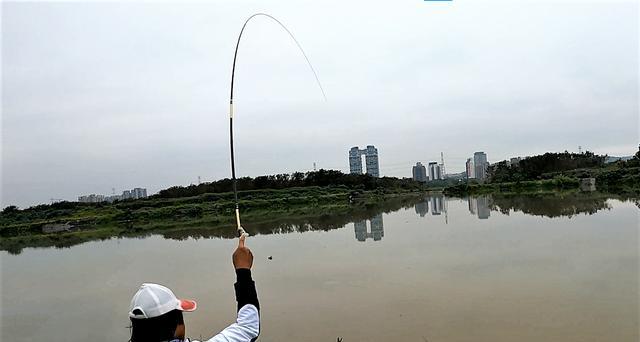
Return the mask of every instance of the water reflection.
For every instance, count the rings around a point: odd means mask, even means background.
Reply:
[[[533,194],[525,196],[519,195],[503,195],[490,197],[490,203],[489,205],[491,209],[508,215],[512,212],[521,212],[525,214],[552,218],[557,217],[571,217],[581,214],[591,215],[601,210],[611,210],[611,205],[608,201],[609,198],[617,198],[623,200],[627,200],[618,196],[614,196],[607,194],[599,194],[575,192],[568,193],[559,193]]]
[[[445,196],[441,194],[433,194],[426,197],[422,200],[415,203],[414,208],[415,212],[421,217],[424,217],[429,214],[429,210],[431,207],[431,215],[437,216],[443,213],[447,214],[447,200]]]
[[[434,215],[441,215],[443,208],[443,204],[444,196],[442,195],[435,195],[431,197],[431,207],[432,209],[431,214]]]
[[[441,198],[441,215],[431,215],[433,196],[422,196],[405,201],[391,200],[382,205],[366,204],[317,208],[314,215],[291,211],[287,217],[261,217],[262,221],[244,223],[253,235],[274,234],[252,237],[250,244],[256,255],[255,277],[268,315],[264,315],[264,341],[336,341],[336,335],[347,341],[460,341],[531,342],[544,340],[569,342],[638,341],[638,209],[630,203],[608,200],[602,195],[557,194],[529,196],[491,196],[467,198]],[[229,258],[236,242],[224,239],[233,237],[233,227],[199,226],[181,226],[154,232],[170,239],[205,236],[217,238],[181,241],[168,240],[161,237],[100,241],[66,250],[27,250],[19,256],[8,256],[2,251],[2,340],[17,342],[45,340],[128,340],[128,302],[133,288],[143,281],[156,281],[200,300],[199,313],[188,317],[189,335],[206,338],[229,320],[235,301],[231,285],[234,279]],[[351,223],[364,221],[368,237],[363,244],[354,239]],[[596,216],[577,219],[545,219],[528,215],[570,215],[600,211]],[[481,206],[495,212],[487,219],[478,219]],[[447,212],[451,219],[449,226],[444,226]],[[602,209],[611,207],[611,213],[602,213]],[[374,241],[378,231],[382,240]],[[511,218],[493,210],[509,213]]]
[[[373,217],[369,220],[371,229],[370,228],[370,232],[367,232],[367,224],[366,220],[363,220],[354,222],[354,228],[355,236],[357,240],[363,242],[370,238],[376,241],[380,241],[384,235],[384,230],[383,223],[382,214],[378,214]]]
[[[487,219],[490,217],[490,213],[491,209],[490,208],[491,198],[488,196],[480,196],[476,197],[467,197],[468,203],[469,211],[472,215],[476,215],[480,219]]]
[[[246,229],[253,235],[260,234],[281,234],[312,231],[327,231],[341,228],[353,222],[355,235],[358,241],[374,240],[379,241],[384,237],[383,214],[413,207],[416,214],[423,218],[430,212],[433,217],[444,216],[444,222],[448,223],[448,202],[461,200],[448,198],[441,194],[431,194],[427,196],[393,198],[377,204],[360,204],[328,211],[313,212],[307,215],[297,216],[289,216],[285,214],[267,220],[257,221],[245,218]],[[489,219],[493,210],[508,215],[513,212],[554,218],[561,216],[571,217],[580,214],[593,214],[600,210],[610,210],[609,198],[624,200],[630,199],[614,195],[601,193],[570,192],[563,193],[495,195],[473,196],[466,198],[469,212],[481,220]],[[0,241],[0,250],[5,250],[12,254],[18,254],[26,247],[46,247],[67,248],[90,240],[107,239],[111,237],[144,237],[154,234],[161,235],[169,239],[183,240],[189,238],[235,238],[235,229],[230,225],[223,225],[218,222],[211,223],[196,221],[194,222],[175,222],[173,226],[150,231],[134,227],[114,228],[115,234],[109,231],[103,236],[99,231],[91,235],[54,233],[22,237],[3,237]],[[366,228],[368,219],[370,228]]]
[[[417,202],[414,206],[414,208],[417,215],[418,213],[420,217],[425,217],[429,212],[429,198],[425,198],[423,201]]]
[[[423,197],[420,196],[403,196],[389,199],[383,202],[352,205],[344,208],[332,209],[328,211],[311,208],[312,212],[307,215],[296,216],[284,214],[266,220],[248,216],[244,219],[243,226],[252,235],[282,234],[312,231],[327,231],[342,228],[351,223],[366,220],[371,220],[371,229],[367,236],[375,241],[381,240],[384,235],[382,214],[410,208]],[[194,222],[176,222],[174,226],[156,229],[149,231],[135,227],[120,228],[115,235],[98,236],[90,236],[75,234],[50,234],[36,235],[31,238],[24,238],[20,237],[0,239],[0,250],[5,250],[12,254],[20,254],[25,247],[45,247],[68,248],[92,240],[104,240],[112,237],[123,238],[138,237],[142,238],[152,235],[160,235],[168,239],[183,240],[190,238],[223,238],[228,239],[235,238],[236,231],[232,225],[196,221]]]
[[[607,200],[611,198],[622,200],[629,200],[631,199],[609,194],[598,193],[568,192],[562,193],[556,192],[554,193],[532,194],[523,195],[519,194],[504,194],[471,196],[466,198],[469,213],[482,220],[489,219],[493,210],[508,215],[513,212],[520,212],[531,215],[550,217],[572,217],[579,214],[591,215],[601,210],[610,210],[611,206]],[[437,216],[444,213],[446,221],[448,221],[448,201],[455,200],[439,194],[432,194],[418,201],[414,205],[415,213],[424,218],[431,210],[431,215]]]

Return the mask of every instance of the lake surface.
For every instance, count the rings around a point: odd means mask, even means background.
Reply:
[[[639,317],[638,208],[634,202],[593,196],[543,197],[484,197],[454,200],[435,195],[392,209],[371,210],[368,215],[334,222],[327,215],[315,222],[277,222],[247,229],[256,233],[246,241],[255,256],[253,273],[262,307],[261,341],[335,341],[339,335],[345,342],[358,341],[599,341],[639,341]],[[208,339],[235,319],[234,276],[230,256],[237,241],[207,233],[207,229],[191,229],[161,236],[113,239],[89,242],[67,248],[24,248],[18,255],[1,251],[2,341],[128,341],[128,304],[141,282],[157,282],[172,288],[178,296],[197,299],[198,311],[185,314],[188,336]]]

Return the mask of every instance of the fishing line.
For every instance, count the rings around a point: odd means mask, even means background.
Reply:
[[[239,34],[236,45],[233,62],[231,78],[230,97],[230,107],[229,111],[230,119],[229,123],[230,137],[230,154],[231,164],[232,182],[234,195],[236,223],[239,236],[248,236],[248,235],[243,228],[240,221],[239,206],[237,188],[237,182],[235,168],[233,119],[234,114],[233,105],[234,83],[236,61],[240,42],[244,31],[249,21],[253,18],[259,16],[263,16],[271,19],[277,23],[287,32],[301,52],[314,76],[318,86],[322,93],[324,99],[326,102],[326,95],[315,70],[302,47],[288,28],[276,18],[266,13],[255,13],[246,19]]]

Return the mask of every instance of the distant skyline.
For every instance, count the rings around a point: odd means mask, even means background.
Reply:
[[[617,156],[633,155],[638,147],[638,1],[508,1],[456,0],[452,2],[325,1],[321,3],[303,0],[272,3],[225,1],[206,3],[101,2],[97,3],[2,2],[2,207],[12,204],[24,207],[57,198],[72,200],[83,194],[105,194],[144,185],[150,194],[167,187],[230,177],[228,147],[228,99],[230,71],[236,37],[246,17],[258,11],[270,13],[287,25],[305,49],[325,89],[328,101],[324,102],[313,77],[295,45],[279,27],[264,19],[250,23],[240,48],[236,78],[236,164],[239,177],[281,173],[326,168],[350,172],[345,152],[353,146],[375,145],[379,152],[380,176],[411,177],[411,167],[418,161],[439,161],[443,151],[447,173],[463,172],[466,160],[477,151],[486,151],[490,162],[551,152],[587,150]]]

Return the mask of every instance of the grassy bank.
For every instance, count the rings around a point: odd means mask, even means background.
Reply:
[[[23,247],[70,246],[87,241],[105,239],[113,237],[128,237],[180,232],[194,230],[217,236],[234,236],[234,210],[233,193],[219,193],[172,199],[155,198],[115,203],[60,203],[11,212],[3,212],[0,218],[0,249],[18,254]],[[297,222],[301,224],[312,224],[312,229],[343,226],[347,217],[371,214],[372,210],[382,211],[396,209],[412,199],[423,195],[423,191],[393,190],[355,191],[343,186],[335,187],[309,187],[273,190],[258,190],[244,191],[239,193],[243,224],[250,233],[260,233],[260,227],[271,226],[275,222]],[[44,225],[69,223],[74,228],[69,232],[43,233]]]

